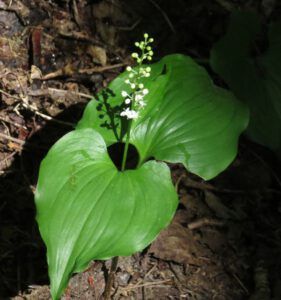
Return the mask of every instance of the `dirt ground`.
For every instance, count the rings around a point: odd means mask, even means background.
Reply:
[[[72,130],[92,95],[105,86],[131,63],[130,54],[133,43],[146,31],[155,39],[155,60],[166,54],[178,52],[191,56],[206,67],[217,82],[218,78],[211,72],[207,62],[211,46],[224,32],[230,12],[236,8],[257,10],[266,20],[280,18],[281,6],[278,1],[184,0],[157,0],[137,1],[105,0],[101,1],[79,0],[46,1],[34,0],[0,0],[0,216],[0,299],[50,299],[44,244],[40,237],[35,219],[34,195],[40,162],[52,144],[68,131]],[[256,300],[281,300],[281,182],[280,163],[270,151],[242,137],[237,158],[228,169],[212,181],[207,182],[189,173],[180,165],[171,165],[173,179],[177,187],[180,200],[179,208],[171,225],[145,250],[130,257],[120,258],[112,293],[114,299],[160,299],[233,300],[247,299]],[[62,299],[101,299],[111,262],[94,261],[85,272],[73,276]]]

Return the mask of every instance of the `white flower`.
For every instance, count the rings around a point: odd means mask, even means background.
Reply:
[[[145,102],[141,100],[142,101],[138,101],[140,102],[138,103],[141,108],[142,108],[147,104]]]
[[[129,110],[131,109],[127,108],[119,114],[121,115],[119,116],[124,116],[122,117],[126,116],[128,120],[129,119],[137,119],[139,115],[139,113],[138,112],[134,110]]]
[[[144,88],[144,84],[141,83],[137,86],[141,89],[143,89]]]
[[[132,85],[130,85],[132,89],[135,89],[136,88],[136,84],[132,83],[130,84]]]
[[[147,95],[149,92],[149,90],[147,89],[145,89],[142,91],[143,95]]]
[[[129,94],[125,91],[122,91],[121,93],[122,97],[127,97],[128,95]]]
[[[127,116],[128,119],[137,119],[139,115],[139,113],[133,110],[131,110],[129,114]]]
[[[132,70],[132,67],[130,66],[129,66],[125,69],[129,72],[133,71]]]
[[[138,94],[135,96],[135,100],[138,101],[142,100],[143,99],[143,95]]]
[[[125,99],[125,104],[130,104],[131,100],[132,99],[129,98]]]

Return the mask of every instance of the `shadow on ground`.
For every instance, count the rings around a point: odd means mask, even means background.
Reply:
[[[43,128],[32,136],[23,148],[21,154],[16,156],[11,166],[3,172],[0,178],[0,299],[7,299],[32,285],[48,284],[47,269],[47,265],[45,255],[45,247],[39,233],[37,224],[35,218],[34,190],[36,185],[40,163],[50,147],[62,136],[73,129],[69,126],[66,126],[48,121]],[[55,118],[73,123],[77,123],[83,110],[83,104],[78,104],[71,106]]]

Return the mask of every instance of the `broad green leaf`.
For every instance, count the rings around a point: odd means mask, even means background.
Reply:
[[[118,171],[108,155],[106,145],[101,135],[92,129],[82,129],[71,132],[58,141],[51,149],[41,165],[36,195],[37,217],[41,234],[46,245],[53,299],[58,299],[66,285],[71,274],[83,270],[91,260],[96,259],[104,260],[116,256],[126,256],[143,249],[154,240],[161,229],[168,225],[174,214],[178,202],[176,193],[171,181],[170,170],[164,162],[148,161],[136,170]]]
[[[188,170],[206,179],[212,178],[226,168],[236,155],[238,138],[241,132],[246,128],[248,121],[248,111],[231,93],[214,85],[207,72],[190,58],[182,55],[168,55],[157,63],[152,65],[152,73],[151,78],[145,79],[144,83],[150,92],[146,98],[148,104],[142,112],[141,116],[133,125],[131,136],[131,142],[139,151],[141,163],[151,157],[173,163],[183,163]],[[122,124],[119,116],[122,100],[121,91],[127,89],[123,79],[127,76],[126,72],[115,79],[108,87],[109,92],[105,97],[100,93],[97,100],[90,102],[86,109],[83,117],[79,123],[77,129],[86,128],[93,128],[102,134],[108,145],[121,140],[126,130],[126,124]],[[116,115],[110,113],[110,119],[105,112],[116,112]]]
[[[280,154],[281,146],[281,40],[280,36],[281,26],[281,22],[270,25],[268,29],[268,37],[269,45],[264,54],[260,53],[258,39],[261,35],[261,25],[258,16],[252,13],[246,12],[236,12],[232,14],[228,30],[225,36],[215,44],[211,52],[211,63],[212,67],[226,82],[237,97],[248,105],[250,109],[250,121],[247,133],[253,140],[270,148]],[[265,44],[264,40],[260,44]],[[257,53],[253,54],[254,50]]]

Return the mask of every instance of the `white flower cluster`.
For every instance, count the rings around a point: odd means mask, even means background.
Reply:
[[[128,119],[137,119],[139,116],[139,112],[146,104],[144,98],[150,91],[146,88],[145,88],[143,83],[140,82],[143,77],[150,77],[151,67],[141,67],[141,66],[145,60],[151,60],[153,55],[152,47],[148,45],[153,42],[153,38],[149,38],[148,34],[144,33],[144,41],[140,42],[136,42],[135,45],[141,50],[141,54],[133,53],[132,56],[136,61],[139,67],[136,70],[129,66],[125,69],[129,72],[128,76],[129,78],[125,80],[125,83],[129,85],[131,92],[123,91],[121,93],[122,97],[124,97],[124,101],[127,106],[119,115]]]

